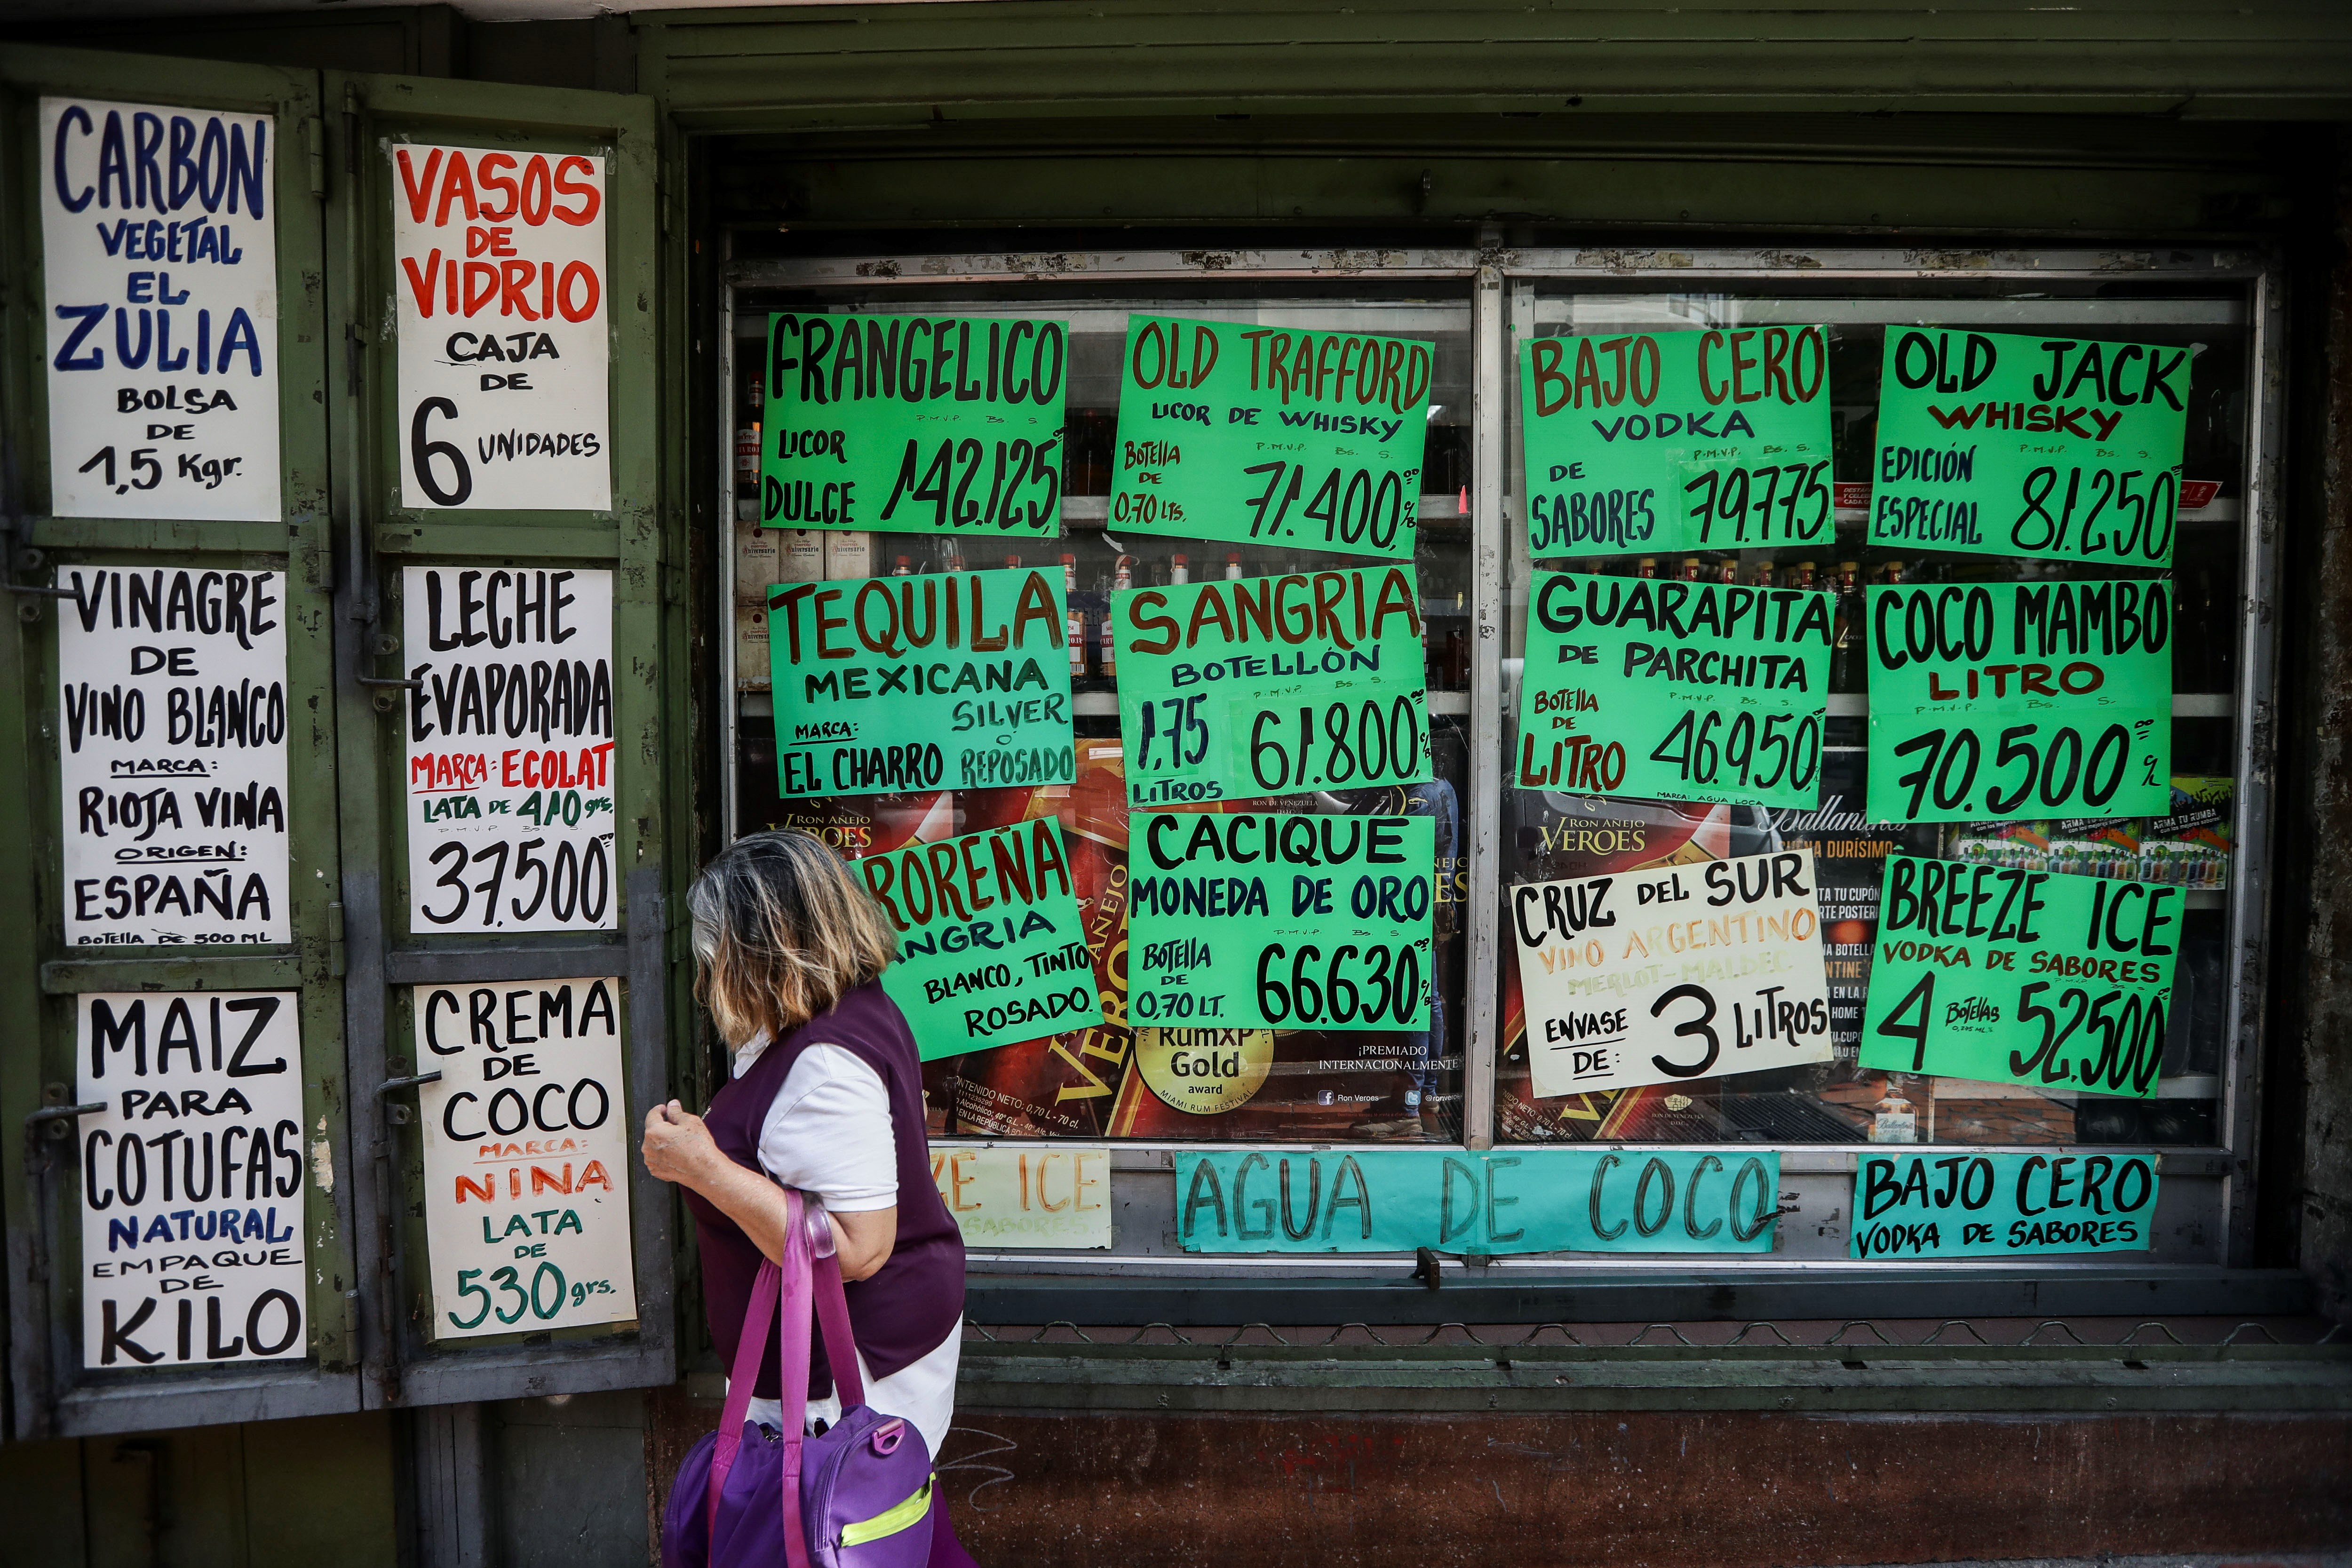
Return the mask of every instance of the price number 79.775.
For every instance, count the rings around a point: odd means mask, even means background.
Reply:
[[[1708,467],[1684,486],[1688,516],[1699,524],[1696,545],[1702,548],[1730,548],[1738,545],[1810,542],[1821,538],[1831,521],[1831,490],[1823,479],[1829,463],[1822,461]]]

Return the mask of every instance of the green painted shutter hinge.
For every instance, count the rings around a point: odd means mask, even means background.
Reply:
[[[341,978],[346,974],[345,921],[343,905],[337,901],[328,904],[328,949],[331,977]]]
[[[310,190],[314,198],[324,199],[328,194],[325,134],[323,120],[313,115],[303,121]]]

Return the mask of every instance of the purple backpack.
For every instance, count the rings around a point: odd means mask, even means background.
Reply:
[[[929,1557],[932,1529],[930,1459],[924,1438],[910,1422],[866,1407],[836,1258],[814,1258],[801,1194],[788,1190],[788,1238],[782,1268],[763,1261],[752,1290],[719,1426],[696,1445],[681,1466],[664,1512],[662,1541],[664,1568],[923,1568]],[[843,1412],[839,1421],[817,1436],[803,1436],[814,1307]],[[785,1433],[773,1435],[746,1418],[772,1320],[780,1317],[782,1400]]]

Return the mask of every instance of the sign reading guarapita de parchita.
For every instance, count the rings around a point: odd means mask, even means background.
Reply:
[[[1411,561],[1413,555],[1435,346],[1432,342],[1361,333],[1132,315],[1125,345],[1109,520],[1121,531],[1271,544]]]
[[[1401,566],[1122,591],[1112,595],[1125,771],[1131,805],[1418,782],[1431,777],[1421,616],[1412,572]]]
[[[1517,787],[1646,798],[1727,801],[1809,808],[1818,804],[1832,631],[1832,595],[1821,592],[1538,573],[1534,582],[1522,679]]]
[[[780,794],[785,798],[1072,783],[1076,769],[1064,598],[1058,584],[1040,571],[998,570],[776,585],[769,599]]]
[[[761,461],[761,521],[764,526],[1033,536],[1052,536],[1060,527],[1061,446],[1067,368],[1067,324],[1041,320],[777,313],[771,316]]]
[[[2186,346],[2116,343],[2058,336],[1889,329],[1882,373],[1869,539],[1873,545],[2159,567],[2172,562],[2193,350]]]

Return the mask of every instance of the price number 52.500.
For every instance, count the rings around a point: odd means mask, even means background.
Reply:
[[[2067,985],[2054,993],[2053,981],[2032,981],[2020,984],[2013,1016],[2039,1026],[2040,1040],[2031,1054],[2011,1049],[2007,1065],[2014,1079],[2033,1079],[2045,1085],[2074,1083],[2086,1089],[2143,1095],[2158,1072],[2168,1025],[2164,998],[2111,987],[2095,994],[2079,985]],[[1874,1030],[1877,1036],[1911,1042],[1913,1072],[1941,1070],[1927,1065],[1929,1038],[1937,1019],[1934,999],[1937,973],[1927,972]],[[2087,1047],[2095,1039],[2096,1054],[2069,1055],[2070,1043]]]

